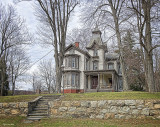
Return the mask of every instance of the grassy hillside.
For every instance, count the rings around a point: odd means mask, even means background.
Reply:
[[[65,98],[64,96],[63,100],[69,100],[67,101],[72,100],[107,100],[114,99],[112,100],[122,99],[122,100],[126,99],[130,100],[128,99],[139,99],[137,100],[144,99],[160,99],[160,92],[155,93],[141,92],[99,92],[97,93],[91,93],[75,94],[65,94]]]
[[[114,99],[112,100],[123,99],[121,100],[128,99],[160,99],[160,92],[155,93],[141,92],[99,92],[97,93],[88,93],[66,94],[65,95],[62,99],[67,101],[80,100],[109,100]],[[32,100],[39,96],[43,96],[44,94],[42,95],[25,95],[9,96],[0,96],[0,103],[5,102],[27,102]]]

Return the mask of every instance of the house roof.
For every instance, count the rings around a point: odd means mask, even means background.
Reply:
[[[105,53],[105,60],[115,60],[120,58],[118,57],[120,57],[118,53]]]
[[[71,44],[65,48],[65,52],[67,52],[69,50],[74,48],[76,50],[88,57],[91,57],[89,53],[77,47],[73,44]]]

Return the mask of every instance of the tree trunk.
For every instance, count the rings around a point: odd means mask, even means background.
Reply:
[[[120,32],[119,27],[117,13],[116,15],[117,11],[116,9],[115,9],[111,0],[109,0],[109,2],[112,12],[112,14],[114,21],[115,28],[117,40],[120,53],[120,61],[122,72],[123,86],[123,90],[125,91],[129,90],[128,82],[127,77],[125,65],[124,58],[123,46],[122,45]]]
[[[151,48],[152,48],[151,30],[151,26],[150,22],[151,22],[150,16],[151,2],[152,1],[148,0],[146,1],[142,1],[142,6],[144,13],[144,20],[146,20],[145,34],[145,38],[144,43],[147,49],[147,51],[145,51],[145,55],[146,69],[147,69],[146,72],[146,78],[149,90],[149,92],[155,92],[155,88],[153,87],[155,87],[154,78],[153,63],[152,52]]]

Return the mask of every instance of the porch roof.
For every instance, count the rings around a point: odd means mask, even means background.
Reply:
[[[117,72],[114,70],[91,70],[89,71],[85,71],[83,72],[87,75],[94,74],[112,74]]]

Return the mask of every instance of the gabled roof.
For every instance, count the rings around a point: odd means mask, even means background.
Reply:
[[[65,49],[65,53],[70,50],[73,49],[77,50],[78,51],[88,57],[91,57],[89,53],[81,49],[76,47],[74,44],[72,44],[68,45]]]

